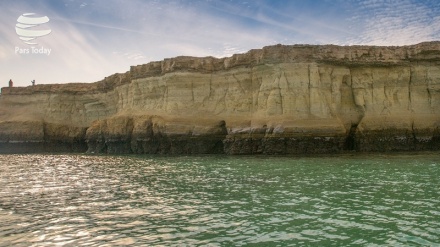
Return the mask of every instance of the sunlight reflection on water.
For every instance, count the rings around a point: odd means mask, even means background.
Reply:
[[[440,180],[440,155],[432,153],[414,155],[378,155],[317,157],[313,158],[289,157],[239,157],[217,156],[180,157],[56,155],[0,155],[0,246],[21,246],[81,245],[100,246],[129,245],[165,245],[169,246],[192,245],[234,245],[259,244],[276,246],[317,244],[322,245],[434,245],[440,243]]]

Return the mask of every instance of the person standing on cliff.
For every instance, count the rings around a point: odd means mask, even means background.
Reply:
[[[11,78],[9,81],[9,87],[13,87],[13,82]]]
[[[35,80],[32,80],[31,82],[33,87],[34,85],[35,87]]]

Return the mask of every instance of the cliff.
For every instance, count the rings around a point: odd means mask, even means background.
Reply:
[[[440,150],[440,42],[428,42],[410,46],[396,47],[314,45],[270,46],[225,58],[212,58],[178,57],[131,67],[127,73],[112,75],[99,82],[87,84],[80,83],[32,86],[23,88],[2,88],[0,99],[0,152],[58,151],[85,151],[101,153],[161,153],[184,154],[198,153],[263,154],[332,153],[350,150],[367,151]]]

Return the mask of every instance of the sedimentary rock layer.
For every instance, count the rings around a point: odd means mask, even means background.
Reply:
[[[212,58],[178,57],[133,67],[126,73],[112,75],[99,82],[46,85],[39,85],[22,88],[2,88],[0,99],[0,153],[15,150],[29,151],[34,147],[44,150],[51,150],[54,145],[65,151],[80,151],[86,149],[90,152],[105,153],[160,153],[183,154],[207,153],[248,154],[277,154],[332,153],[348,150],[369,151],[440,150],[440,42],[428,42],[404,47],[280,45],[271,46],[226,58]]]

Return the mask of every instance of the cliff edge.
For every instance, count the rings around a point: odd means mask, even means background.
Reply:
[[[415,45],[398,47],[316,45],[270,46],[225,58],[203,57],[178,57],[131,67],[129,72],[110,76],[99,82],[44,85],[12,88],[2,88],[0,99],[0,152],[85,151],[96,153],[140,153],[194,154],[199,153],[255,154],[336,153],[349,150],[366,151],[399,151],[440,150],[440,42],[428,42]]]

